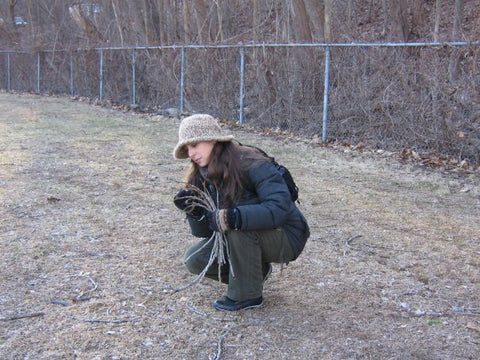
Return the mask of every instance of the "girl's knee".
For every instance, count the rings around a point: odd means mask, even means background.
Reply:
[[[196,255],[191,249],[185,253],[184,262],[184,263],[186,267],[189,271],[190,272],[194,274],[198,274],[201,273],[204,268],[207,264],[197,253]]]
[[[240,244],[248,242],[251,243],[258,243],[257,233],[253,231],[237,231],[233,230],[226,233],[229,243],[240,243]]]
[[[190,260],[186,260],[185,263],[185,265],[189,272],[194,274],[198,274],[202,271],[201,270],[199,271],[197,266],[191,261]]]

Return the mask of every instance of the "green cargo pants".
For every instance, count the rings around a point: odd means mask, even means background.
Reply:
[[[295,256],[288,239],[283,229],[275,229],[262,231],[227,231],[226,236],[230,252],[229,262],[232,268],[230,272],[228,263],[222,266],[220,277],[222,281],[228,285],[227,296],[233,300],[240,301],[256,298],[262,296],[263,286],[263,276],[265,267],[270,263],[285,263],[293,260]],[[197,275],[207,266],[213,245],[213,241],[202,249],[209,239],[204,239],[187,250],[185,257],[185,264],[189,271]],[[218,280],[218,265],[216,261],[207,271],[206,276],[213,279]]]

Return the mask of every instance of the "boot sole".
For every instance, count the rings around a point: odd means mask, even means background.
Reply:
[[[262,307],[263,303],[256,305],[252,305],[245,307],[237,309],[229,309],[217,306],[218,305],[213,305],[215,309],[220,311],[231,312],[243,310],[249,310],[258,308]]]

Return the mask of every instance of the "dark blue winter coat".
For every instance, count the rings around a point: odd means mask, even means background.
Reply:
[[[237,231],[247,231],[268,230],[278,228],[282,228],[287,235],[292,248],[297,256],[301,253],[310,234],[308,225],[306,219],[291,199],[290,193],[281,175],[271,161],[267,160],[263,161],[259,161],[249,170],[243,193],[240,199],[235,206],[241,214],[241,227]],[[209,228],[207,219],[198,221],[187,215],[193,235],[199,237],[210,237],[212,232]],[[207,187],[211,194],[214,188],[207,183]],[[213,194],[212,198],[217,197]]]

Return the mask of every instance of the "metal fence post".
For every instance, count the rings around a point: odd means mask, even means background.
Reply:
[[[326,141],[327,137],[327,133],[328,111],[328,100],[329,82],[329,78],[330,56],[330,48],[328,45],[325,50],[325,68],[324,91],[324,95],[323,112],[322,135],[322,141]]]
[[[74,94],[74,72],[73,65],[74,67],[73,58],[73,53],[70,53],[70,93],[72,97]]]
[[[103,49],[100,49],[99,69],[99,100],[102,101],[103,95]]]
[[[37,70],[37,74],[36,81],[37,79],[36,86],[36,92],[39,93],[40,93],[40,52],[41,51],[37,52],[37,62],[36,66]]]
[[[184,88],[185,68],[185,49],[183,46],[181,49],[181,56],[180,83],[180,113],[182,114],[184,111],[184,104],[185,98],[184,100],[185,95]]]
[[[11,89],[11,76],[10,59],[10,53],[7,53],[7,90],[10,91]]]
[[[245,66],[245,48],[241,46],[240,51],[240,76],[239,107],[239,123],[243,125],[243,111],[244,103],[243,105],[244,99],[244,88]]]
[[[136,64],[135,66],[136,59],[136,55],[135,50],[133,50],[132,55],[132,102],[131,100],[132,105],[135,105],[136,103]]]

